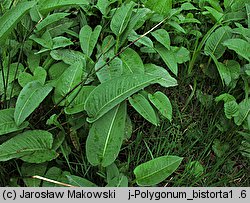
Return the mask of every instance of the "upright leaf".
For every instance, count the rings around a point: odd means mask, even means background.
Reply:
[[[132,11],[135,4],[132,0],[130,3],[126,4],[122,4],[122,6],[116,10],[116,11],[113,17],[112,18],[110,25],[110,27],[113,32],[116,36],[120,36],[122,33],[126,28],[131,17]]]
[[[90,118],[88,118],[88,122],[94,122],[118,104],[136,92],[142,89],[151,84],[158,82],[159,77],[155,76],[151,76],[144,74],[134,74],[132,75],[126,75],[119,77],[113,79],[103,83],[98,86],[92,91],[87,99],[84,107],[88,114]]]
[[[170,121],[172,121],[172,106],[170,101],[167,96],[163,93],[159,91],[158,91],[152,95],[150,94],[148,95],[149,99],[160,112],[162,115]]]
[[[153,32],[151,32],[151,33],[159,43],[160,43],[166,48],[169,50],[170,50],[170,37],[168,33],[165,29],[159,29]]]
[[[153,186],[161,182],[170,176],[179,166],[183,159],[183,158],[176,156],[162,156],[142,164],[138,166],[134,169],[134,173],[136,177],[136,183],[141,186]]]
[[[162,46],[157,46],[155,49],[159,54],[165,63],[171,71],[173,73],[177,76],[178,72],[178,69],[177,60],[175,56],[175,53],[171,50],[169,50]]]
[[[204,49],[204,51],[206,55],[210,55],[212,54],[218,59],[223,55],[226,49],[226,48],[222,43],[227,40],[231,38],[232,36],[232,32],[230,27],[228,26],[225,26],[218,28],[216,31],[211,34],[206,42]]]
[[[224,105],[224,111],[227,118],[230,119],[233,117],[237,116],[239,113],[239,107],[236,101],[228,101],[230,102],[226,102]]]
[[[84,53],[89,57],[90,57],[98,40],[102,27],[99,25],[95,27],[94,31],[92,31],[92,28],[88,25],[86,25],[81,28],[79,36],[81,48],[83,52]]]
[[[65,96],[72,88],[80,82],[81,82],[81,78],[83,73],[83,70],[81,65],[82,64],[77,62],[66,69],[60,77],[55,87],[54,98],[56,103],[61,100],[61,98]],[[60,104],[61,105],[65,105],[65,101]]]
[[[237,115],[237,116],[234,117],[234,120],[235,124],[239,126],[240,125],[246,120],[250,112],[250,99],[245,99],[241,102],[240,102],[238,106],[239,112]]]
[[[55,158],[56,158],[57,154],[56,152],[52,150],[52,146],[53,140],[52,134],[46,131],[38,130],[33,130],[31,131],[27,131],[12,138],[0,145],[0,161],[6,161],[14,158],[18,158],[27,159],[32,163],[41,163],[47,161],[49,161]],[[29,156],[34,156],[34,158],[29,160]]]
[[[51,91],[52,87],[48,85],[43,86],[40,82],[34,81],[32,81],[25,86],[20,93],[17,99],[14,115],[14,118],[17,125],[19,125],[36,109],[45,98]]]
[[[86,146],[86,152],[88,160],[93,166],[101,164],[104,168],[105,167],[113,163],[118,155],[124,138],[125,129],[126,111],[126,104],[127,103],[123,102],[112,109],[102,117],[93,123],[88,136]]]
[[[17,5],[6,12],[4,14],[0,19],[0,42],[4,42],[3,41],[15,27],[17,24],[21,19],[37,2],[35,1],[30,1],[28,2],[21,2],[17,4]]]
[[[143,95],[139,94],[136,94],[129,98],[130,105],[131,104],[134,108],[138,113],[139,113],[147,120],[153,124],[157,126],[158,124],[158,119],[155,112],[153,108],[149,102]]]
[[[144,66],[142,61],[140,57],[137,53],[137,52],[130,48],[129,48],[125,50],[120,56],[122,60],[123,64],[123,73],[126,74],[140,73],[144,73]]]
[[[13,132],[21,130],[27,127],[29,124],[28,122],[24,122],[22,125],[18,126],[17,125],[14,119],[14,113],[15,109],[13,108],[9,108],[11,109],[6,109],[0,110],[0,135],[2,135]]]

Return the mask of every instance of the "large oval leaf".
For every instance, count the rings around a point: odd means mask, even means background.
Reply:
[[[36,130],[32,130],[34,131],[27,131],[14,137],[0,145],[0,161],[6,161],[15,158],[21,158],[25,160],[29,160],[29,162],[38,163],[39,163],[52,160],[52,159],[56,158],[57,154],[55,151],[51,150],[52,148],[53,139],[52,134],[46,131]]]
[[[179,166],[183,159],[183,158],[176,156],[162,156],[149,161],[138,166],[134,169],[134,173],[136,177],[136,181],[138,185],[143,186],[152,186],[157,184],[161,182],[171,175]]]
[[[8,35],[15,27],[19,20],[20,21],[22,17],[22,16],[26,14],[30,8],[31,9],[36,3],[36,1],[31,1],[29,2],[22,2],[18,4],[14,7],[7,11],[0,19],[0,42],[4,40]]]
[[[52,89],[52,87],[48,85],[43,86],[40,82],[36,81],[32,81],[25,86],[20,93],[17,99],[16,108],[15,107],[14,117],[16,124],[19,125],[34,111],[45,98],[50,92]]]
[[[160,14],[160,15],[164,15],[164,16],[168,14],[170,11],[172,7],[172,0],[156,0],[158,1],[152,0],[148,0],[146,3],[146,7],[147,7],[156,12]]]
[[[123,64],[123,73],[126,74],[140,73],[144,73],[144,66],[142,60],[138,54],[137,53],[137,52],[130,48],[129,48],[125,50],[120,56],[122,60]]]
[[[208,55],[213,55],[218,59],[222,56],[226,49],[226,48],[222,43],[226,40],[231,38],[232,36],[232,32],[230,27],[228,26],[218,28],[214,33],[212,33],[206,42],[204,49],[205,54]]]
[[[79,36],[80,44],[81,48],[83,52],[84,53],[89,57],[90,57],[98,40],[102,27],[99,25],[95,27],[94,31],[92,31],[92,28],[88,25],[86,25],[81,28]]]
[[[167,96],[163,93],[159,91],[158,91],[152,95],[150,94],[148,95],[149,99],[159,111],[162,115],[170,121],[172,121],[172,106],[170,101]]]
[[[18,126],[14,120],[14,113],[15,109],[13,108],[8,109],[0,110],[0,135],[1,135],[17,131],[26,128],[29,124],[28,122],[24,122],[22,125]]]
[[[169,50],[170,50],[170,37],[168,32],[164,29],[159,29],[153,32],[151,32],[151,33],[157,41],[163,45],[163,46]]]
[[[97,187],[97,185],[84,178],[73,175],[66,175],[67,179],[68,179],[69,183],[70,184],[77,187]]]
[[[102,117],[95,122],[93,124],[89,132],[86,145],[86,152],[88,160],[93,166],[101,164],[104,168],[105,167],[113,163],[118,155],[121,146],[124,139],[125,130],[126,110],[126,103],[124,102],[115,107]]]
[[[118,104],[136,92],[142,89],[151,84],[158,82],[159,78],[160,77],[143,74],[134,74],[132,75],[126,75],[119,77],[113,79],[103,83],[98,86],[92,91],[87,99],[84,107],[87,112],[89,116],[88,121],[90,122],[94,122]]]
[[[149,102],[143,95],[139,94],[136,94],[129,98],[130,105],[131,104],[134,108],[137,112],[138,112],[147,120],[153,124],[157,126],[158,124],[158,119],[155,112],[153,108],[150,104]]]

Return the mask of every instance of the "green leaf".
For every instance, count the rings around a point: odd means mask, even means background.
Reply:
[[[170,176],[179,166],[183,159],[183,158],[176,156],[162,156],[149,161],[138,166],[134,169],[134,173],[136,177],[136,183],[140,186],[152,186],[157,184],[161,182]]]
[[[189,163],[188,164],[186,167],[188,169],[186,169],[188,172],[196,177],[197,177],[201,176],[204,172],[204,168],[200,162],[198,161],[193,161]]]
[[[126,75],[119,77],[113,79],[103,83],[98,86],[92,91],[87,99],[84,107],[87,112],[89,116],[88,121],[90,122],[94,122],[118,104],[133,94],[142,89],[154,83],[158,82],[159,77],[155,76],[152,76],[144,74],[134,74],[132,75]]]
[[[177,80],[170,75],[167,70],[162,67],[158,66],[154,64],[145,64],[145,73],[146,73],[153,76],[160,77],[159,81],[158,82],[161,86],[166,87],[173,87],[177,85]]]
[[[51,66],[50,67],[48,71],[49,78],[52,80],[56,80],[60,78],[60,77],[63,73],[69,66],[70,65],[63,63],[65,62],[59,62],[57,63],[56,63]]]
[[[140,57],[137,53],[137,52],[130,48],[129,48],[125,50],[120,56],[122,60],[123,64],[123,73],[126,74],[140,73],[144,73],[144,66],[142,61]]]
[[[43,85],[44,84],[46,80],[47,74],[46,70],[45,70],[41,67],[36,67],[34,71],[33,76],[30,74],[26,72],[24,72],[20,73],[19,78],[18,76],[18,81],[21,86],[23,87],[30,82],[37,80],[39,82]]]
[[[69,101],[70,105],[64,109],[65,113],[68,114],[73,114],[78,113],[84,111],[84,105],[86,101],[86,100],[90,93],[94,90],[95,86],[83,86],[82,88],[80,87],[78,88],[70,94],[67,100]],[[79,88],[81,88],[80,92],[79,89]],[[78,92],[79,90],[79,94]],[[77,97],[76,95],[77,93]]]
[[[16,26],[17,24],[21,19],[37,2],[35,1],[31,1],[27,2],[23,2],[19,3],[14,7],[14,5],[11,9],[4,13],[4,14],[0,19],[0,42],[4,42],[5,39],[11,32]]]
[[[186,62],[190,60],[190,54],[189,50],[188,50],[184,47],[171,47],[171,48],[175,53],[175,57],[178,64],[181,64]]]
[[[166,49],[170,50],[170,37],[168,33],[165,29],[159,29],[153,32],[151,32],[151,33],[159,43],[161,43]]]
[[[145,5],[152,10],[160,14],[160,15],[164,15],[165,16],[169,13],[172,8],[172,0],[156,0],[158,1],[152,0],[148,0]]]
[[[237,39],[229,39],[224,42],[223,45],[228,47],[230,49],[234,51],[239,55],[246,59],[246,60],[250,61],[250,46],[249,42],[245,41],[246,40],[235,38]]]
[[[40,187],[41,181],[41,180],[33,178],[29,178],[29,177],[34,176],[43,176],[45,174],[47,167],[47,163],[37,164],[24,163],[21,168],[22,176],[28,178],[23,178],[23,180],[26,186],[29,187]]]
[[[14,120],[14,113],[15,109],[13,108],[9,108],[11,109],[6,109],[0,110],[0,135],[2,135],[13,132],[21,130],[27,127],[29,124],[28,122],[24,122],[22,125],[18,126],[17,126],[15,121]]]
[[[14,115],[14,118],[17,125],[19,125],[32,113],[52,90],[52,87],[48,85],[43,86],[40,82],[35,81],[28,83],[22,90],[17,99]]]
[[[230,27],[228,26],[224,26],[219,28],[210,35],[206,42],[204,49],[204,53],[207,55],[213,55],[218,59],[223,55],[226,49],[227,48],[223,46],[223,42],[224,42],[232,37],[232,31]]]
[[[45,177],[46,178],[57,181],[65,183],[68,183],[68,178],[65,176],[70,175],[70,173],[66,171],[62,171],[60,168],[54,167],[52,167],[46,172]],[[43,181],[42,187],[64,187],[58,184],[52,183],[47,181]]]
[[[125,139],[128,140],[129,140],[132,135],[133,129],[132,121],[131,120],[128,114],[127,115],[125,125]]]
[[[61,7],[67,6],[82,5],[87,5],[89,4],[89,0],[80,0],[82,1],[76,0],[62,0],[58,1],[52,0],[40,0],[38,6],[39,4],[39,10],[42,12],[47,12],[52,10],[57,9]]]
[[[203,7],[208,10],[209,13],[213,16],[216,21],[217,22],[221,22],[223,19],[224,14],[221,12],[220,12],[213,8],[208,6]]]
[[[250,3],[247,3],[245,4],[248,18],[248,29],[250,29]]]
[[[147,120],[153,124],[157,126],[158,124],[158,119],[155,112],[153,108],[149,102],[143,95],[139,94],[136,94],[129,98],[130,105],[131,104],[135,110],[139,113]]]
[[[215,139],[213,143],[212,148],[213,150],[216,155],[216,156],[221,157],[222,157],[222,156],[227,154],[226,152],[228,151],[230,147],[228,143],[222,143],[220,140],[216,139]]]
[[[88,25],[86,25],[81,28],[79,36],[80,44],[81,48],[83,52],[84,53],[89,57],[91,56],[97,42],[100,34],[101,32],[102,26],[99,25],[95,27],[94,31],[92,31],[92,28]]]
[[[226,103],[226,102],[235,101],[237,100],[231,95],[227,93],[223,93],[225,94],[222,94],[216,97],[215,100],[216,102],[223,101]]]
[[[82,63],[82,66],[85,67],[86,65],[85,57],[83,53],[76,51],[64,49],[59,49],[61,50],[54,50],[50,52],[51,57],[56,60],[61,60],[65,63],[71,65],[76,64],[74,63],[78,62]]]
[[[239,111],[238,115],[234,117],[234,120],[235,124],[239,126],[240,125],[246,120],[250,112],[250,99],[244,99],[241,103],[240,101],[238,108],[239,106]]]
[[[40,22],[38,23],[36,27],[36,31],[38,32],[45,28],[47,26],[53,23],[65,18],[67,16],[71,14],[68,13],[56,13],[49,15]]]
[[[68,179],[69,183],[70,184],[77,187],[97,187],[97,185],[84,178],[78,176],[72,175],[66,175],[67,179]]]
[[[109,181],[107,185],[105,186],[108,187],[128,187],[128,179],[125,175],[121,174],[120,174],[116,177],[115,177]]]
[[[233,117],[237,116],[239,113],[239,107],[236,101],[228,101],[230,102],[226,102],[224,105],[224,111],[227,118],[230,119]]]
[[[6,161],[15,158],[20,158],[24,160],[27,160],[32,163],[40,163],[44,162],[49,161],[57,157],[57,153],[55,151],[51,150],[52,148],[53,139],[52,134],[46,131],[38,130],[33,130],[31,131],[27,131],[12,138],[0,145],[0,161]],[[32,158],[30,157],[33,156]]]
[[[113,32],[116,36],[120,36],[123,33],[127,26],[131,17],[132,12],[133,8],[135,5],[135,3],[131,1],[130,3],[126,4],[122,4],[122,6],[116,10],[116,11],[114,15],[112,18],[110,25],[110,27]]]
[[[112,109],[107,113],[99,119],[95,121],[90,129],[86,144],[86,152],[88,160],[91,164],[95,166],[100,164],[105,167],[113,163],[118,155],[124,138],[125,129],[126,109],[126,104],[127,103],[123,102]]]
[[[175,55],[175,53],[171,50],[169,50],[162,46],[157,46],[155,49],[159,54],[165,63],[171,71],[173,73],[177,76],[178,72],[178,68],[177,61]]]
[[[56,37],[52,39],[53,43],[53,45],[52,49],[54,49],[63,48],[67,46],[73,45],[73,41],[72,43],[71,40],[65,37],[61,36],[57,37]]]
[[[19,63],[11,63],[9,67],[6,65],[3,66],[3,71],[2,71],[1,71],[0,76],[0,84],[3,83],[3,76],[2,72],[5,73],[4,74],[5,82],[8,75],[8,84],[9,84],[15,80],[24,69],[24,67],[21,63],[17,64]],[[17,68],[17,74],[15,79],[16,70]]]
[[[158,91],[152,95],[150,94],[148,95],[149,99],[159,111],[161,114],[171,122],[172,120],[172,106],[170,101],[167,96],[163,93],[159,91]]]
[[[142,45],[147,46],[145,47],[153,48],[154,46],[152,41],[149,37],[145,36],[139,40],[135,42],[135,45],[140,47]],[[138,39],[141,35],[138,35],[133,29],[128,37],[128,40],[132,42]]]
[[[67,68],[60,77],[57,82],[55,87],[54,96],[55,103],[59,102],[67,93],[72,90],[75,86],[76,85],[81,82],[83,71],[81,64],[82,63],[77,62],[76,63]],[[59,105],[64,106],[66,101],[64,99],[64,101],[59,104]]]
[[[118,77],[122,75],[123,68],[122,64],[123,66],[122,60],[118,58],[116,58],[106,65],[105,66],[106,62],[102,56],[98,61],[95,66],[95,70],[99,70],[97,73],[96,72],[98,78],[101,83],[105,82],[114,78]],[[100,71],[99,68],[100,68],[101,68]],[[103,66],[105,67],[102,67]]]

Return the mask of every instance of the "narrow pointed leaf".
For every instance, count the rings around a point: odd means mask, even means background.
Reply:
[[[48,85],[43,86],[40,82],[36,81],[32,81],[25,86],[20,93],[17,99],[17,101],[14,114],[14,118],[17,125],[19,125],[36,109],[45,98],[51,91],[52,87]]]
[[[159,111],[162,115],[170,121],[172,121],[172,106],[170,101],[167,96],[163,93],[159,91],[158,91],[152,95],[150,94],[148,95],[149,99]]]
[[[106,113],[118,104],[133,94],[142,89],[154,83],[158,83],[159,77],[157,76],[152,76],[144,74],[134,74],[132,75],[126,75],[119,77],[113,79],[103,83],[98,86],[92,91],[87,99],[84,107],[88,114],[90,118],[88,120],[90,123],[95,121]]]
[[[129,48],[125,50],[120,56],[122,60],[123,64],[123,73],[126,74],[140,73],[144,73],[144,66],[141,58],[140,57],[133,49]]]
[[[165,63],[171,71],[173,73],[177,76],[178,72],[178,68],[177,61],[175,55],[175,53],[171,50],[169,50],[162,46],[157,46],[155,49],[159,54]]]
[[[0,19],[0,42],[4,42],[3,41],[15,27],[16,25],[21,19],[36,3],[36,1],[31,1],[27,2],[23,2],[19,3],[14,7],[13,7],[5,13],[4,14]]]
[[[112,109],[102,117],[93,123],[88,136],[86,146],[86,152],[88,160],[91,164],[95,166],[97,165],[101,165],[105,167],[113,163],[118,155],[124,138],[125,125],[126,115],[126,104],[127,103],[123,102]]]
[[[58,80],[57,85],[56,83],[54,94],[54,98],[56,103],[60,101],[72,88],[80,82],[81,82],[81,79],[83,72],[81,65],[82,64],[77,62],[66,69],[63,73]],[[62,102],[58,105],[65,105],[65,100],[64,102]]]
[[[0,110],[0,135],[2,135],[13,132],[21,130],[27,127],[29,124],[28,122],[24,122],[22,125],[18,126],[17,125],[14,119],[14,113],[15,109],[13,108],[8,109]]]
[[[183,159],[183,158],[176,156],[162,156],[149,161],[138,166],[134,169],[134,173],[136,177],[136,183],[141,186],[152,186],[157,184],[161,182],[170,176],[179,166]]]
[[[61,7],[68,6],[81,5],[85,5],[89,4],[89,0],[62,0],[58,1],[52,0],[40,0],[38,6],[39,4],[39,10],[42,12],[47,12]]]
[[[6,161],[15,158],[27,158],[35,153],[37,153],[40,155],[35,158],[31,160],[35,163],[49,161],[56,157],[57,155],[55,151],[51,150],[52,148],[53,139],[52,134],[46,131],[38,130],[34,130],[32,131],[27,131],[12,138],[0,145],[0,161]],[[50,152],[54,152],[53,155],[55,156],[51,156]]]
[[[131,17],[132,11],[133,8],[135,4],[134,2],[131,2],[127,4],[123,4],[120,8],[119,7],[116,11],[111,21],[110,27],[114,34],[117,36],[121,35],[122,33],[126,28]]]
[[[129,98],[130,105],[131,104],[134,108],[138,113],[139,113],[147,120],[153,124],[157,126],[158,124],[158,120],[155,112],[153,108],[149,102],[143,95],[139,94],[136,94]]]

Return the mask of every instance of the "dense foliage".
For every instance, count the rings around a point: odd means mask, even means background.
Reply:
[[[250,130],[250,101],[249,97],[250,67],[250,3],[246,0],[143,0],[139,1],[125,0],[2,0],[0,4],[0,169],[0,185],[5,186],[55,186],[53,182],[40,180],[43,176],[62,185],[85,186],[161,186],[165,185],[178,186],[249,186]]]

